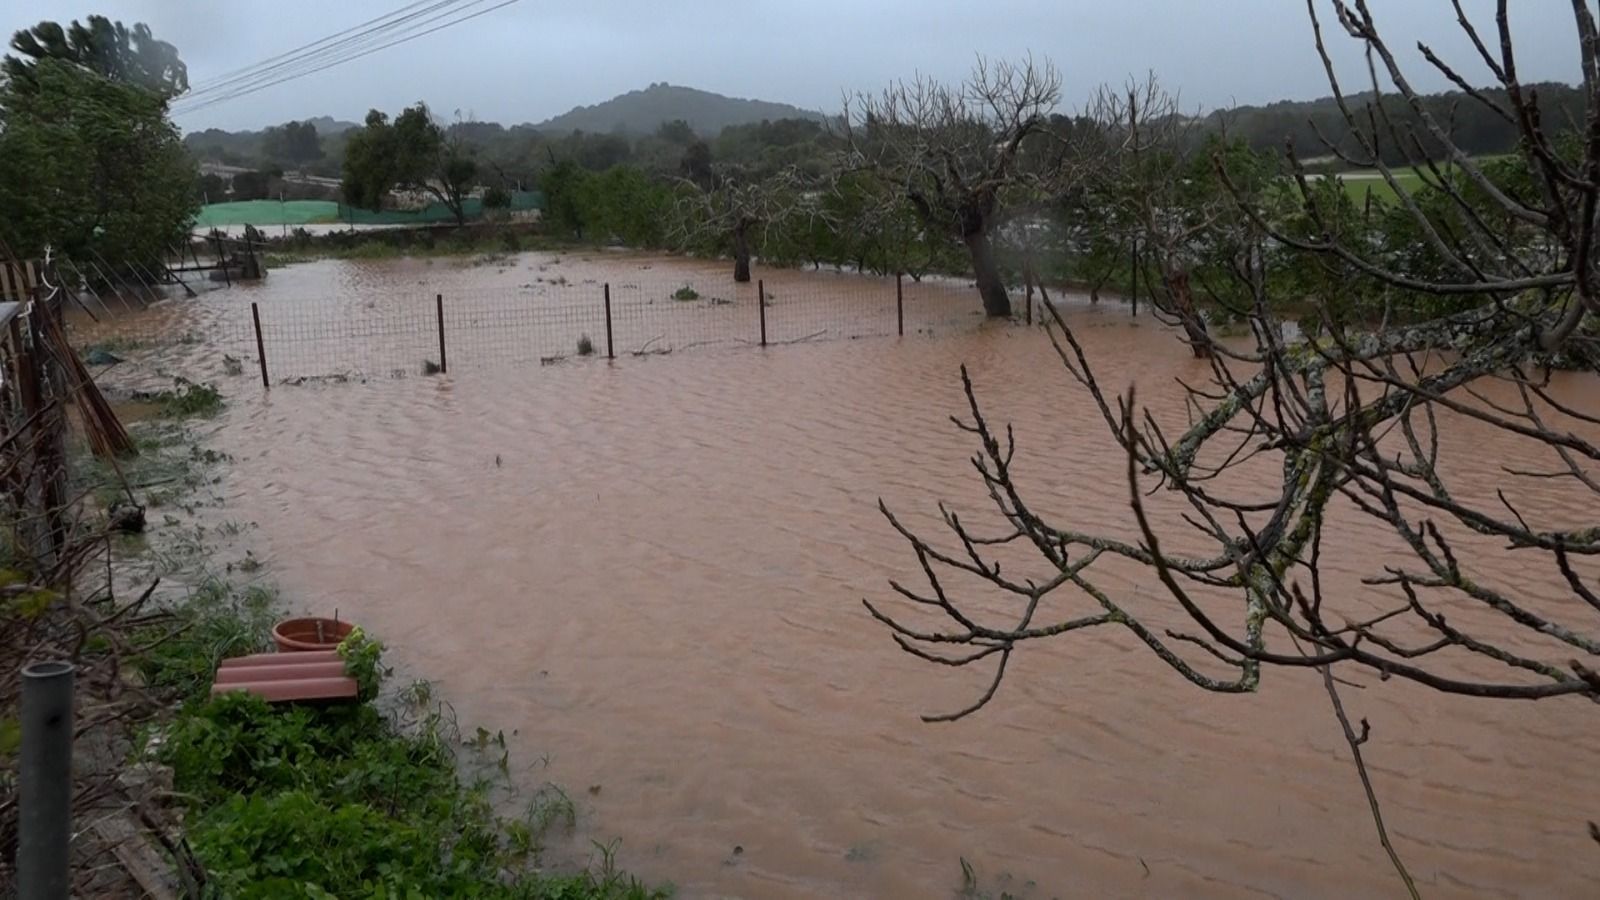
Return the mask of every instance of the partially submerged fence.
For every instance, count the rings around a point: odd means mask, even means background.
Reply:
[[[556,284],[516,291],[425,292],[374,299],[370,293],[335,299],[252,302],[249,316],[230,316],[225,351],[241,366],[255,369],[265,385],[296,379],[392,376],[491,369],[511,365],[550,364],[585,356],[617,358],[678,352],[710,347],[763,346],[813,341],[927,333],[972,326],[983,319],[978,301],[968,285],[949,282],[808,275],[805,279],[784,277],[698,290],[686,286],[669,293],[631,283]]]

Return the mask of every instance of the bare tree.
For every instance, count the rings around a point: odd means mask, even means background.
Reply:
[[[751,260],[754,247],[769,231],[802,216],[821,216],[824,212],[815,200],[816,189],[808,190],[797,170],[791,167],[766,178],[758,178],[736,167],[713,170],[702,180],[679,179],[681,186],[668,233],[669,239],[681,247],[726,245],[734,258],[734,281],[745,284],[751,280]]]
[[[1130,82],[1120,90],[1102,88],[1091,105],[1089,118],[1098,127],[1078,134],[1073,157],[1080,170],[1092,225],[1118,244],[1140,248],[1141,262],[1152,267],[1146,278],[1157,317],[1181,327],[1196,358],[1210,357],[1214,345],[1196,295],[1224,308],[1236,305],[1201,280],[1199,269],[1206,265],[1228,270],[1249,265],[1252,257],[1262,251],[1267,236],[1231,196],[1212,167],[1220,164],[1254,203],[1270,170],[1249,150],[1229,146],[1225,130],[1218,132],[1209,121],[1183,114],[1178,101],[1151,76],[1142,82]]]
[[[871,172],[897,188],[930,231],[959,242],[966,248],[986,314],[992,317],[1011,316],[1011,302],[994,251],[993,233],[1010,207],[1049,195],[1052,170],[1049,154],[1026,154],[1027,144],[1049,140],[1048,117],[1059,101],[1061,77],[1052,64],[1036,65],[1031,58],[1018,63],[980,61],[971,76],[961,85],[945,85],[923,77],[891,86],[878,95],[847,98],[842,123],[848,145],[847,169]]]
[[[1456,3],[1459,25],[1509,101],[1502,106],[1422,46],[1424,57],[1477,103],[1488,104],[1520,131],[1519,154],[1537,189],[1517,192],[1502,186],[1451,142],[1447,127],[1427,113],[1363,1],[1330,0],[1342,30],[1366,50],[1373,99],[1359,109],[1345,95],[1326,50],[1315,2],[1307,1],[1317,45],[1342,110],[1375,165],[1451,277],[1426,279],[1388,263],[1369,242],[1347,242],[1328,220],[1325,197],[1290,153],[1310,236],[1290,232],[1237,191],[1242,210],[1287,253],[1336,258],[1392,298],[1384,317],[1359,331],[1328,315],[1320,339],[1289,342],[1275,312],[1284,300],[1329,305],[1334,296],[1273,298],[1273,254],[1255,254],[1233,273],[1252,305],[1253,349],[1214,345],[1210,385],[1187,386],[1190,423],[1174,435],[1128,391],[1118,396],[1098,382],[1086,345],[1053,307],[1051,336],[1063,365],[1094,403],[1124,452],[1134,541],[1078,529],[1044,513],[1014,474],[1014,435],[985,416],[972,378],[961,372],[970,416],[955,423],[979,444],[973,463],[1006,527],[996,534],[976,532],[955,510],[939,507],[950,535],[938,543],[882,510],[916,555],[927,586],[891,585],[905,604],[864,603],[905,652],[945,666],[994,665],[987,689],[973,702],[929,721],[958,719],[982,708],[1001,686],[1011,655],[1027,642],[1102,627],[1126,629],[1185,681],[1211,692],[1252,692],[1271,669],[1363,669],[1451,694],[1500,699],[1600,698],[1600,631],[1595,624],[1600,607],[1600,448],[1592,439],[1600,414],[1550,390],[1552,365],[1600,372],[1600,275],[1596,271],[1600,199],[1600,35],[1586,2],[1572,3],[1589,110],[1581,140],[1563,139],[1542,124],[1536,99],[1518,80],[1506,0],[1498,2],[1497,39],[1486,41]],[[1334,512],[1390,535],[1404,561],[1373,566],[1361,596],[1329,592],[1321,574],[1322,543],[1341,538]],[[1441,463],[1439,428],[1447,420],[1493,430],[1515,448],[1496,491],[1473,491]],[[1379,142],[1397,141],[1420,152],[1422,131],[1447,148],[1444,162],[1416,159],[1433,202],[1423,205],[1381,161]],[[1162,609],[1151,610],[1110,588],[1103,564],[1118,558],[1139,565],[1161,587]],[[1555,479],[1592,498],[1585,521],[1520,500],[1524,488]],[[1150,510],[1148,495],[1159,488],[1179,502],[1188,530],[1176,533]],[[1024,548],[1050,575],[1031,580],[998,563],[1003,545]],[[1538,570],[1571,590],[1563,602],[1542,601],[1522,586]],[[1438,318],[1408,322],[1407,308],[1432,298],[1454,306]],[[1391,122],[1380,104],[1384,92],[1398,93],[1414,116]],[[957,590],[971,575],[987,587],[982,598]],[[1514,580],[1492,570],[1497,555],[1517,567]],[[1211,549],[1182,555],[1167,548],[1180,542]],[[1353,749],[1367,736],[1351,728],[1338,709]],[[1186,625],[1170,629],[1152,623],[1174,614]],[[1012,601],[997,613],[991,591]]]

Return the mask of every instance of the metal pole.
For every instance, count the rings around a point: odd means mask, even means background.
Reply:
[[[71,822],[74,665],[64,661],[47,661],[22,668],[21,737],[19,780],[19,820],[17,854],[17,887],[19,900],[65,900],[69,891],[69,849]]]
[[[264,389],[270,390],[270,385],[258,306],[257,302],[251,302],[251,308],[261,377]]]
[[[442,297],[442,293],[436,295],[436,313],[439,343],[440,365],[440,373],[447,373],[447,364]]]
[[[221,236],[213,235],[213,241],[217,251],[218,263],[225,277],[225,284],[231,288],[231,276],[227,269]]]
[[[1137,238],[1132,241],[1132,288],[1131,292],[1132,316],[1137,317],[1138,309],[1139,257]]]
[[[903,298],[903,273],[897,272],[896,277],[897,332],[899,336],[903,337],[904,333]]]
[[[758,302],[760,337],[760,346],[765,347],[767,344],[767,333],[766,324],[764,280],[758,279]]]
[[[608,359],[615,359],[614,352],[611,295],[609,283],[604,283],[604,303],[607,350]]]

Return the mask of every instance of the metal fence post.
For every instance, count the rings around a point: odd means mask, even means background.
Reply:
[[[270,390],[270,385],[258,304],[252,301],[251,307],[261,378],[264,389]]]
[[[897,334],[903,337],[904,333],[903,298],[903,273],[897,271],[896,278]]]
[[[760,333],[760,344],[763,348],[767,345],[766,310],[766,295],[764,289],[764,280],[758,279],[758,302]]]
[[[448,369],[446,353],[445,330],[443,311],[442,294],[436,294],[436,314],[440,360],[439,368],[441,373],[447,373]]]
[[[55,900],[69,896],[69,845],[71,834],[72,759],[74,666],[65,661],[47,661],[22,668],[21,737],[19,780],[19,818],[17,856],[17,887],[19,900]]]
[[[609,283],[604,283],[604,304],[607,348],[608,359],[615,359],[614,352],[611,295]]]

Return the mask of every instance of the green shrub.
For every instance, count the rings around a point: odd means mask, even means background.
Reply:
[[[672,296],[673,300],[684,301],[691,301],[700,299],[700,294],[691,286],[686,284],[675,291]]]
[[[338,646],[337,653],[344,662],[344,672],[358,682],[360,700],[369,701],[376,698],[386,671],[381,665],[382,644],[376,640],[368,638],[360,627],[356,627]]]
[[[495,815],[485,782],[463,783],[454,753],[461,741],[436,709],[404,732],[367,703],[330,707],[272,706],[251,694],[231,693],[187,705],[159,744],[158,758],[173,768],[175,790],[191,805],[187,836],[218,895],[230,897],[473,897],[643,900],[667,896],[615,871],[608,847],[600,869],[555,877],[540,872],[537,856],[542,830],[572,823],[575,813],[562,792],[541,790],[525,821],[504,821]],[[347,642],[346,667],[378,677],[377,643],[363,636]]]

